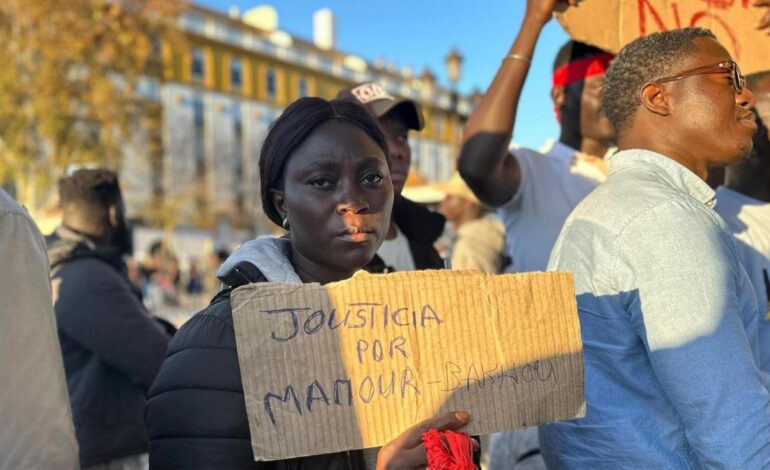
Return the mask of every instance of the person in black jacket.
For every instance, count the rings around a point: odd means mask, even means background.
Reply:
[[[391,223],[386,238],[376,254],[388,268],[401,271],[444,268],[444,262],[434,247],[434,243],[443,233],[445,220],[443,216],[401,196],[411,165],[411,150],[408,140],[409,130],[421,130],[424,126],[424,119],[418,104],[410,99],[393,97],[378,83],[368,82],[341,91],[337,98],[361,105],[375,118],[386,140],[388,148],[387,156],[395,195]]]
[[[152,383],[163,360],[169,340],[168,334],[147,312],[127,276],[123,255],[130,251],[130,235],[124,217],[123,204],[117,176],[112,171],[101,169],[82,169],[59,181],[59,191],[64,223],[47,238],[48,253],[52,271],[53,302],[82,467],[111,464],[130,469],[146,468],[148,440],[143,420],[146,393]]]
[[[326,283],[346,279],[369,263],[387,232],[393,200],[393,190],[386,159],[387,145],[375,122],[357,105],[339,101],[328,101],[318,98],[302,98],[288,107],[271,128],[262,149],[260,163],[262,205],[271,221],[289,230],[284,238],[259,238],[246,243],[224,262],[218,273],[219,279],[229,288],[219,293],[208,308],[197,314],[181,328],[172,340],[167,357],[151,390],[146,409],[146,419],[150,440],[150,464],[152,469],[313,469],[336,468],[345,469],[413,467],[426,465],[424,448],[420,441],[420,431],[426,428],[457,429],[468,421],[466,413],[446,414],[409,430],[379,451],[354,451],[267,462],[254,462],[237,353],[230,298],[230,289],[253,282]]]

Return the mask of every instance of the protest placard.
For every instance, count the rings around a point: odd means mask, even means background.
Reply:
[[[568,34],[575,39],[614,53],[636,38],[656,32],[691,26],[697,26],[710,29],[727,49],[746,74],[770,69],[767,51],[770,50],[770,37],[765,33],[754,28],[766,10],[753,7],[750,0],[583,0],[573,7],[562,7],[556,16]]]
[[[375,275],[359,273],[349,280],[329,285],[260,283],[240,287],[232,293],[233,319],[254,455],[257,460],[271,460],[381,446],[417,422],[446,411],[467,410],[473,418],[466,431],[481,434],[584,416],[582,349],[573,280],[570,273],[538,273],[495,276],[466,271],[422,271]]]

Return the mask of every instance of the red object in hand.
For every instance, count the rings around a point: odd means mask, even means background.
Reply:
[[[422,434],[422,440],[425,446],[428,463],[428,470],[475,470],[476,467],[473,462],[473,445],[469,436],[464,433],[458,433],[450,430],[442,431],[438,431],[435,429],[430,429]]]

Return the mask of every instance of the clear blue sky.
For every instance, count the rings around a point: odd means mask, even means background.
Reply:
[[[312,39],[312,13],[321,8],[328,7],[335,13],[337,24],[337,48],[372,61],[382,56],[395,61],[399,67],[410,65],[417,73],[426,65],[433,70],[442,85],[448,84],[443,60],[452,46],[456,47],[465,58],[459,88],[464,94],[476,88],[485,91],[514,38],[522,19],[526,2],[522,0],[487,0],[480,2],[453,0],[388,0],[379,2],[355,0],[278,0],[266,3],[275,7],[278,13],[279,28],[299,37]],[[514,140],[519,145],[538,148],[549,138],[558,138],[558,126],[555,120],[550,99],[550,68],[557,50],[568,38],[556,21],[552,20],[547,26],[539,42],[532,68],[519,105],[519,115]],[[233,5],[238,6],[241,12],[261,4],[252,0],[194,0],[200,5],[225,12]]]

